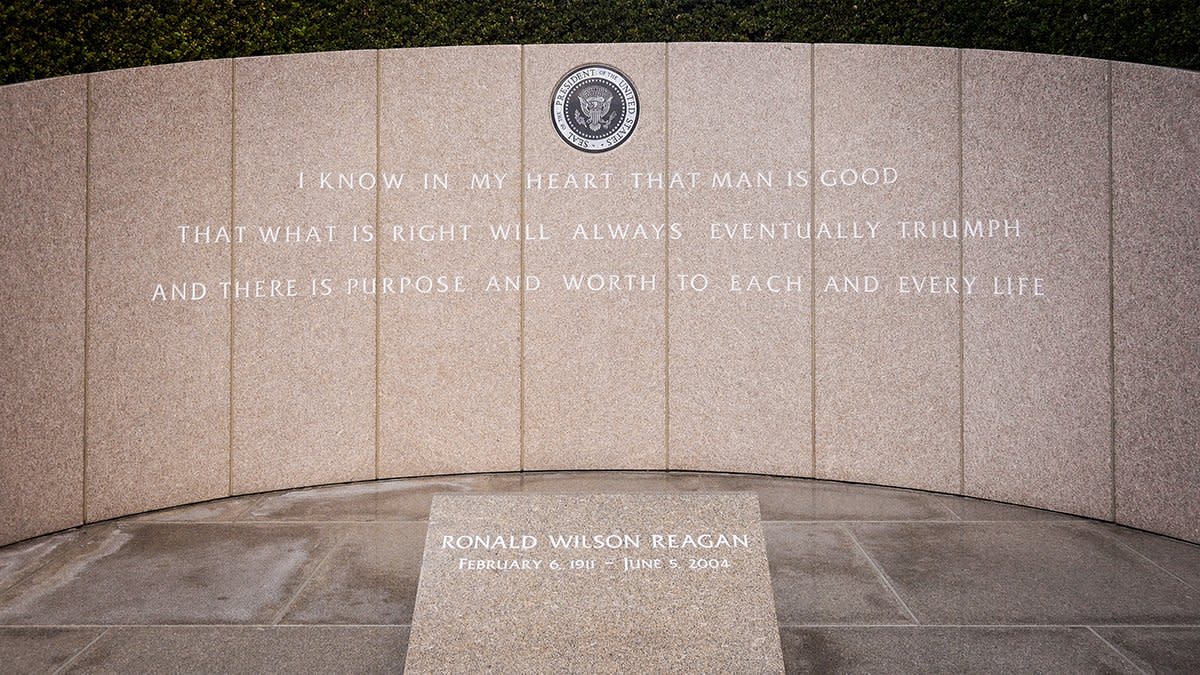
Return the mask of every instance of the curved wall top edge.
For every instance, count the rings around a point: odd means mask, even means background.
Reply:
[[[202,63],[291,56],[326,55],[359,52],[383,52],[437,50],[461,50],[520,47],[588,47],[594,45],[743,45],[820,47],[825,46],[874,47],[892,49],[919,49],[1007,54],[1019,54],[1044,57],[1098,61],[1189,73],[1200,74],[1198,70],[1138,62],[1067,54],[968,47],[952,47],[933,45],[870,43],[845,43],[839,42],[821,43],[799,42],[642,42],[620,43],[514,43],[479,45],[437,45],[417,47],[371,48],[351,50],[336,50],[309,52],[288,52],[149,64],[131,67],[73,73],[0,85],[0,89],[67,78],[123,71],[131,71],[168,66],[182,66]]]
[[[631,43],[360,50],[166,64],[0,87],[1,180],[15,187],[0,197],[0,287],[8,324],[0,412],[13,422],[0,435],[0,543],[130,513],[242,493],[382,477],[505,470],[661,468],[804,476],[958,493],[1101,518],[1200,542],[1198,438],[1184,421],[1197,406],[1196,311],[1194,232],[1177,224],[1200,222],[1195,71],[1064,56],[918,46],[785,43]],[[587,62],[611,63],[631,80],[639,96],[636,127],[612,152],[579,153],[543,109],[565,73]],[[613,101],[594,121],[581,109],[564,124],[602,127]],[[424,292],[416,284],[453,285],[457,275],[468,289]]]

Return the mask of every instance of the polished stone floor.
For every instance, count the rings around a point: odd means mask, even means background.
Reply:
[[[575,492],[754,491],[759,497],[785,658],[789,672],[1200,673],[1200,547],[1127,529],[1043,511],[921,492],[813,481],[686,473],[534,473],[399,480],[294,490],[227,499],[101,523],[0,548],[0,673],[398,672],[403,663],[432,494],[465,492]]]

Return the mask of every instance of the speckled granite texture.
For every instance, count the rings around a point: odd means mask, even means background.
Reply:
[[[4,356],[0,366],[0,518],[0,542],[4,543],[76,525],[83,521],[85,279],[87,126],[85,77],[72,77],[0,88],[0,179],[6,187],[0,190],[0,349]]]
[[[814,242],[816,401],[817,477],[899,485],[951,492],[960,490],[960,311],[964,286],[960,279],[958,238],[917,238],[916,222],[924,223],[927,234],[958,213],[958,55],[956,50],[848,45],[817,45],[814,52],[815,162],[818,172],[813,222],[858,224],[859,230],[875,234],[861,239],[821,239]],[[828,168],[876,169],[894,167],[897,179],[893,185],[861,188],[824,186],[819,178]],[[829,279],[863,275],[880,279],[880,292],[852,294],[827,291]],[[955,280],[954,293],[945,279]]]
[[[681,469],[803,476],[904,486],[1002,500],[1123,523],[1200,542],[1196,410],[1200,388],[1198,73],[1061,56],[878,45],[642,43],[468,47],[265,56],[99,73],[0,87],[0,346],[0,544],[124,514],[222,496],[365,479],[471,472],[568,469]],[[558,137],[550,118],[552,91],[565,73],[592,62],[625,72],[639,93],[640,119],[625,143],[608,152],[580,153]],[[208,280],[208,298],[153,301],[154,283],[187,285]],[[413,281],[458,278],[466,292],[414,293]],[[473,236],[411,241],[414,227],[461,233],[469,226]],[[213,233],[205,243],[178,241],[180,225]],[[222,298],[230,277],[252,297]]]
[[[1112,518],[1109,250],[1107,127],[1108,122],[1107,67],[1102,61],[968,50],[963,52],[962,195],[964,214],[1020,220],[1020,237],[963,239],[964,271],[984,278],[986,292],[963,305],[964,493],[1102,518]],[[997,295],[995,277],[1044,277],[1044,297]]]
[[[1200,427],[1195,410],[1200,409],[1200,249],[1200,117],[1196,113],[1200,96],[1200,74],[1129,64],[1113,64],[1114,300],[1116,491],[1117,521],[1200,542]]]
[[[210,234],[230,223],[232,63],[226,60],[96,74],[91,77],[91,115],[89,255],[88,398],[88,520],[95,520],[229,495],[230,303],[222,298],[218,282],[229,278],[231,242],[214,241]],[[172,284],[183,286],[190,298],[199,295],[202,283],[204,298],[190,301],[172,300]],[[163,297],[153,297],[157,284],[163,284]]]
[[[537,275],[545,282],[541,290],[524,294],[524,469],[600,468],[666,468],[665,446],[666,252],[664,242],[652,239],[572,239],[577,225],[638,224],[662,224],[667,216],[664,190],[634,189],[630,172],[661,171],[666,162],[666,50],[663,44],[530,46],[524,48],[524,169],[527,176],[523,220],[538,234],[524,242],[524,266],[528,274]],[[590,154],[577,151],[561,140],[550,123],[548,112],[551,94],[559,79],[577,65],[591,62],[609,63],[632,79],[639,94],[641,110],[637,125],[626,142],[610,152]],[[613,291],[565,290],[563,275],[634,275],[635,283]],[[550,189],[552,172],[561,184],[571,172],[583,186],[583,174],[593,174],[596,188]],[[541,175],[541,186],[529,182],[528,177]],[[610,174],[606,189],[603,174]]]
[[[810,314],[810,240],[795,238],[796,225],[808,221],[811,187],[800,187],[795,174],[807,167],[809,154],[811,97],[807,77],[796,77],[810,70],[811,49],[808,45],[672,44],[669,55],[669,179],[680,178],[686,187],[669,190],[668,220],[679,225],[682,237],[666,241],[672,275],[669,293],[670,466],[677,469],[749,471],[780,475],[812,475],[812,454]],[[746,170],[758,181],[758,168],[770,176],[770,187],[712,191],[713,176],[739,177]],[[739,290],[755,279],[765,284],[770,278],[780,292]],[[767,223],[780,238],[757,239],[760,223]],[[700,273],[709,278],[709,286],[701,292],[691,278]],[[738,234],[747,223],[754,238],[730,238],[728,227]],[[743,118],[738,125],[727,124],[731,113]],[[772,96],[758,95],[765,88]]]
[[[296,280],[295,296],[253,297],[233,301],[231,490],[236,493],[376,477],[376,330],[374,297],[345,292],[348,279],[375,276],[375,245],[354,238],[353,227],[375,222],[375,195],[371,192],[322,189],[311,177],[305,189],[300,189],[298,173],[370,171],[376,156],[376,52],[359,52],[241,58],[234,61],[235,135],[234,223],[247,227],[246,241],[234,245],[234,275],[241,281]],[[259,228],[299,228],[298,241],[271,241],[263,237]],[[328,296],[321,286],[313,293],[313,279],[331,279]]]
[[[480,108],[520,110],[521,49],[516,46],[498,47],[391,50],[380,53],[379,165],[384,172],[406,171],[407,188],[379,192],[379,275],[384,278],[463,277],[466,291],[446,294],[396,293],[379,295],[379,473],[381,477],[461,472],[518,470],[521,466],[520,354],[521,292],[480,293],[490,278],[518,277],[521,270],[521,241],[494,238],[493,232],[520,225],[520,129],[516,124],[503,128]],[[427,241],[411,236],[412,228],[430,224],[450,224],[453,239]],[[446,174],[448,187],[434,191],[424,190],[425,174]],[[487,184],[471,180],[486,175]]]
[[[552,494],[437,496],[432,504],[406,666],[413,673],[498,671],[503,672],[784,672],[756,496],[750,492],[719,494]]]

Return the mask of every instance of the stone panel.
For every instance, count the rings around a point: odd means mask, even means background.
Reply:
[[[229,280],[231,243],[220,239],[230,228],[231,155],[231,62],[227,60],[115,71],[92,75],[89,238],[88,423],[87,519],[96,520],[228,495],[229,485],[229,301],[222,297],[220,282]]]
[[[362,241],[362,228],[375,223],[375,191],[364,187],[360,176],[376,171],[376,52],[360,51],[237,59],[235,63],[235,225],[245,227],[245,240],[234,245],[235,281],[248,284],[248,293],[269,296],[237,298],[233,304],[233,492],[240,493],[303,485],[375,478],[375,297],[358,290],[347,292],[349,281],[375,277],[375,243]],[[298,228],[301,241],[288,243],[283,229],[278,243],[264,243],[260,228]],[[288,297],[287,280],[295,281],[294,296]],[[270,282],[280,282],[274,298]],[[320,280],[330,279],[328,295]]]
[[[1113,63],[1114,303],[1116,446],[1116,519],[1123,523],[1195,541],[1200,540],[1200,499],[1196,499],[1200,478],[1200,429],[1195,412],[1200,409],[1200,118],[1200,73]]]
[[[817,45],[814,49],[815,148],[813,229],[815,301],[816,477],[896,485],[949,492],[960,490],[960,306],[966,287],[961,277],[958,229],[958,52],[949,49],[851,45]]]
[[[611,239],[607,234],[609,225],[652,226],[666,223],[665,190],[633,188],[632,172],[661,172],[665,166],[665,44],[528,45],[524,50],[524,222],[531,235],[523,244],[525,273],[541,278],[541,289],[524,293],[524,469],[593,468],[666,468],[665,419],[666,242],[658,239]],[[630,78],[639,94],[640,118],[628,141],[609,152],[587,153],[571,147],[556,134],[550,115],[552,93],[560,80],[579,65],[607,63]],[[591,274],[603,290],[612,275],[619,277],[618,290],[567,291],[563,278],[582,275],[584,284]],[[580,224],[589,239],[571,239]],[[567,185],[571,173],[578,188],[550,187]],[[585,174],[591,174],[595,188],[589,188]],[[595,226],[604,238],[591,239]]]
[[[520,468],[520,291],[504,283],[520,275],[520,125],[498,123],[498,110],[515,116],[520,111],[520,46],[394,50],[381,53],[380,172],[406,176],[399,188],[380,191],[379,276],[394,280],[393,292],[381,292],[379,318],[380,476],[516,470]],[[461,292],[419,292],[424,277],[433,282],[444,277],[450,288],[461,278]]]
[[[754,472],[781,475],[811,475],[810,241],[799,236],[808,222],[810,187],[801,183],[810,161],[809,45],[685,44],[669,46],[669,165],[666,177],[669,223],[678,226],[678,237],[668,241],[670,280],[669,416],[670,468]]]
[[[964,302],[964,469],[966,494],[1103,518],[1111,516],[1108,152],[1107,66],[1103,62],[1077,58],[967,50],[963,54],[963,215],[969,222],[983,221],[983,236],[964,237],[964,274],[977,276],[982,290]],[[993,237],[988,237],[991,220],[999,221]]]
[[[0,146],[5,153],[0,167],[0,271],[0,304],[4,317],[0,325],[0,450],[0,544],[79,524],[83,519],[84,401],[86,133],[86,77],[82,76],[0,87]]]

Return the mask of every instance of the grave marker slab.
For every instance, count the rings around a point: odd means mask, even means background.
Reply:
[[[406,666],[408,672],[478,672],[485,669],[503,672],[783,672],[780,642],[756,496],[742,492],[698,495],[610,494],[436,496],[433,502]]]

